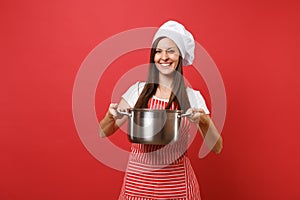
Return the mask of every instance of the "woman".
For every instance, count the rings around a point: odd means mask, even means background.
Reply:
[[[130,108],[169,109],[183,110],[184,112],[193,113],[189,118],[182,118],[181,131],[181,137],[177,142],[166,145],[157,145],[132,143],[131,147],[131,151],[122,189],[119,200],[128,199],[144,200],[157,199],[171,199],[200,200],[200,192],[197,180],[186,153],[189,135],[190,123],[197,123],[203,138],[208,134],[213,141],[207,145],[216,153],[220,153],[222,146],[222,139],[212,122],[204,100],[199,91],[197,91],[185,86],[182,68],[183,66],[192,64],[194,57],[194,48],[195,46],[193,36],[186,30],[184,26],[174,21],[168,21],[159,28],[154,37],[150,57],[150,64],[148,77],[146,83],[142,82],[138,82],[129,88],[118,104],[114,103],[110,104],[109,109],[105,117],[100,122],[101,135],[104,137],[113,134],[125,121],[128,118],[118,114],[117,109],[124,110]]]

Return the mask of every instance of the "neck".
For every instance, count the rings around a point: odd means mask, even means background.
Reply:
[[[169,99],[170,95],[171,95],[173,79],[173,76],[168,76],[160,75],[159,78],[159,84],[156,92],[155,95],[156,96],[163,99]]]
[[[165,76],[160,74],[159,77],[159,86],[162,90],[162,88],[170,90],[172,89],[173,79],[174,79],[173,75]]]

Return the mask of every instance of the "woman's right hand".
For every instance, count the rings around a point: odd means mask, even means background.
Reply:
[[[122,111],[126,111],[126,109],[130,108],[129,104],[123,99],[122,98],[119,104],[115,103],[110,103],[108,110],[106,113],[105,117],[100,121],[100,135],[101,137],[105,137],[113,134],[127,119],[128,118],[118,112],[118,110]]]
[[[123,117],[123,115],[119,113],[118,112],[117,110],[119,109],[120,110],[122,109],[118,108],[118,104],[116,103],[111,103],[109,106],[109,111],[111,115],[112,115],[114,119],[119,119]]]

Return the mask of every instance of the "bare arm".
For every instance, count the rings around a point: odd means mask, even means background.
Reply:
[[[206,145],[211,149],[217,154],[219,154],[221,151],[223,147],[223,140],[221,136],[215,126],[212,120],[209,115],[205,114],[203,110],[201,109],[192,109],[193,114],[191,118],[190,116],[190,121],[197,123],[199,130],[205,140]]]
[[[217,154],[219,154],[221,151],[223,147],[223,140],[221,136],[215,126],[209,115],[204,114],[200,119],[198,128],[199,127],[200,128],[203,138],[205,138],[205,141],[209,148],[210,148]]]
[[[116,132],[121,125],[126,121],[127,117],[127,116],[122,115],[118,114],[117,109],[124,110],[125,110],[128,108],[130,108],[129,104],[123,99],[122,98],[119,104],[111,103],[107,112],[105,116],[100,122],[99,130],[101,138],[102,137],[106,137],[111,135]]]

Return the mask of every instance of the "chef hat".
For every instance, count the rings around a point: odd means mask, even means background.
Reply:
[[[184,66],[192,64],[194,59],[194,54],[195,44],[194,39],[191,33],[185,29],[185,27],[181,24],[175,21],[170,20],[172,21],[168,21],[161,26],[157,31],[155,35],[152,44],[157,38],[161,37],[165,36],[165,37],[169,38],[175,42],[181,53],[181,55],[183,59],[183,64]]]

